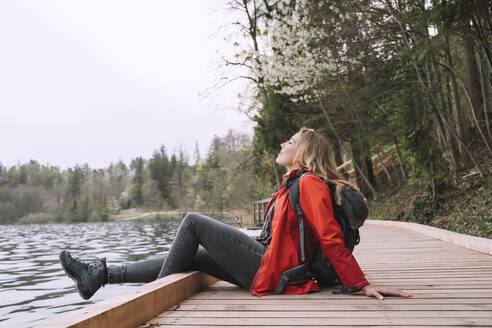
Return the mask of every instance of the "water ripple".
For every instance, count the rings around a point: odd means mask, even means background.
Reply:
[[[61,313],[74,310],[124,292],[140,284],[107,285],[95,294],[91,300],[87,301],[82,300],[74,288],[73,282],[64,274],[58,259],[60,249],[68,249],[78,257],[98,256],[107,258],[108,264],[115,264],[144,259],[152,256],[166,253],[171,245],[173,237],[179,224],[179,220],[140,221],[79,223],[74,224],[10,225],[0,226],[0,327],[31,326]]]

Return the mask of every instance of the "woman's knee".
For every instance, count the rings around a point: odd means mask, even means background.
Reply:
[[[191,230],[197,232],[201,231],[203,229],[213,229],[213,230],[217,229],[217,225],[222,223],[218,221],[202,214],[193,212],[190,212],[184,217],[180,225],[180,228],[186,230],[184,231]]]
[[[186,214],[182,222],[186,222],[199,220],[199,216],[200,218],[202,215],[198,213],[192,212],[190,212]]]
[[[181,226],[192,226],[196,224],[196,223],[203,222],[203,221],[208,219],[207,217],[201,214],[193,212],[190,212],[186,214],[181,223]]]

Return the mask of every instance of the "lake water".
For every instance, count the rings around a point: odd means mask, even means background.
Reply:
[[[101,289],[88,301],[83,300],[75,290],[73,281],[64,274],[58,259],[60,249],[68,249],[77,257],[99,256],[107,258],[108,265],[144,259],[164,254],[168,251],[180,220],[167,220],[104,222],[68,224],[0,225],[0,327],[28,327],[38,324],[48,318],[53,318],[64,312],[74,310],[124,292],[141,284],[107,285]]]

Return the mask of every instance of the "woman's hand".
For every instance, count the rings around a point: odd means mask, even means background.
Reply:
[[[407,298],[412,297],[412,295],[401,291],[397,289],[393,288],[377,287],[370,285],[368,285],[364,287],[363,286],[362,290],[365,294],[365,295],[370,297],[374,297],[380,300],[384,299],[383,295],[387,295],[404,297]]]

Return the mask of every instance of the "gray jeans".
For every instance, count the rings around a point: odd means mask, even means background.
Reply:
[[[179,227],[169,253],[163,257],[139,261],[118,266],[109,266],[108,271],[108,283],[135,282],[148,282],[175,273],[191,270],[197,270],[245,288],[249,288],[260,265],[261,259],[266,249],[266,246],[235,228],[206,216],[195,213],[190,213],[184,218]]]

